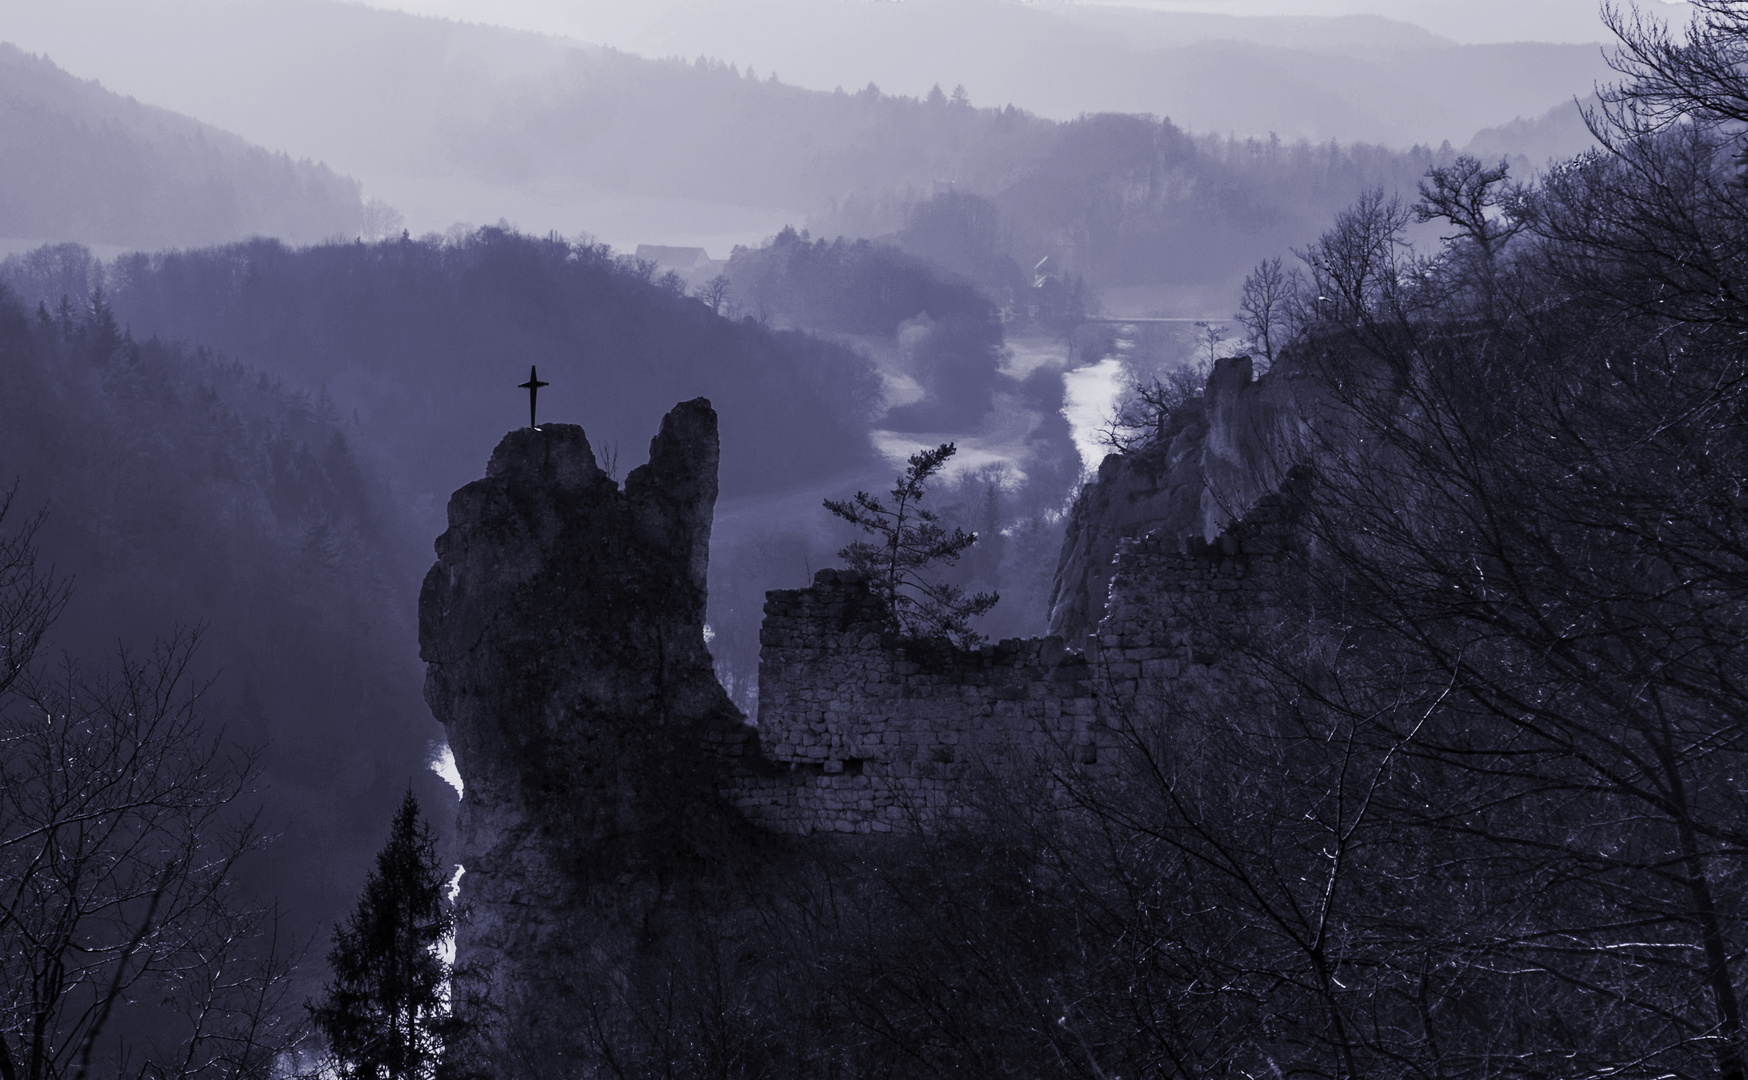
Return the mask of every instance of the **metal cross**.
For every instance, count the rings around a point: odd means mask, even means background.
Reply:
[[[530,427],[535,429],[535,410],[538,388],[551,384],[539,380],[534,365],[531,365],[529,381],[519,384],[520,388],[528,389],[530,394]]]

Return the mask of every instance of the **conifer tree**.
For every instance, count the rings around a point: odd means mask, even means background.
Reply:
[[[436,857],[434,835],[420,817],[417,799],[409,790],[395,817],[390,839],[380,853],[353,914],[337,932],[328,958],[331,976],[322,1002],[310,1006],[312,1018],[326,1038],[340,1076],[347,1080],[424,1080],[434,1075],[441,1052],[440,1028],[448,1018],[446,1004],[449,966],[437,951],[454,926],[443,892],[444,878]]]
[[[980,646],[984,637],[970,628],[969,619],[986,613],[1000,598],[993,591],[968,594],[963,587],[935,579],[925,571],[954,563],[979,537],[956,526],[950,533],[941,524],[937,514],[921,506],[926,484],[956,452],[955,444],[947,443],[909,456],[907,471],[898,477],[889,503],[859,490],[853,501],[825,499],[825,509],[876,538],[847,544],[838,554],[853,568],[867,576],[873,589],[886,599],[898,629],[916,638],[951,639],[966,649]]]

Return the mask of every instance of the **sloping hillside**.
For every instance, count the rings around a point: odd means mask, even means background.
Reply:
[[[1597,100],[1593,94],[1582,100],[1569,100],[1537,116],[1518,118],[1508,123],[1479,131],[1464,149],[1467,153],[1485,160],[1504,158],[1510,162],[1515,173],[1523,177],[1545,168],[1549,163],[1573,157],[1597,146],[1596,140],[1586,124],[1583,110],[1595,107]]]
[[[416,781],[440,819],[452,801],[423,767],[437,731],[420,700],[409,600],[418,579],[406,564],[411,541],[376,470],[356,452],[360,432],[323,395],[304,393],[256,369],[192,346],[128,336],[101,297],[32,309],[0,286],[0,495],[17,484],[10,529],[40,509],[47,521],[36,537],[44,563],[73,585],[73,597],[39,659],[55,664],[63,651],[93,674],[112,670],[119,646],[139,655],[178,632],[200,637],[193,678],[215,678],[199,709],[213,732],[261,751],[261,780],[247,804],[265,807],[261,825],[279,839],[240,872],[278,897],[296,938],[339,916],[351,900],[397,799]]]
[[[506,219],[528,231],[588,232],[620,246],[682,234],[760,237],[852,190],[921,188],[949,181],[987,193],[1036,156],[1051,123],[1087,111],[1131,111],[1171,117],[1191,131],[1388,143],[1461,143],[1480,127],[1540,112],[1608,73],[1594,45],[1460,45],[1384,20],[1153,20],[1136,13],[1067,18],[1057,6],[974,0],[882,4],[803,1],[709,5],[684,22],[691,35],[670,37],[652,59],[570,40],[321,0],[225,4],[199,0],[65,0],[51,7],[20,0],[0,0],[0,13],[15,38],[107,83],[214,121],[261,143],[328,161],[405,211],[414,231]],[[738,55],[752,27],[773,27],[757,57]],[[959,82],[970,88],[964,108],[949,103]],[[855,50],[891,67],[850,63]],[[835,64],[842,74],[831,84],[817,81]],[[716,34],[725,19],[740,29]]]
[[[324,167],[263,150],[234,135],[177,114],[111,93],[98,83],[75,78],[49,60],[0,43],[0,229],[0,237],[62,240],[136,247],[192,246],[263,234],[303,242],[357,231],[363,219],[358,185]]]

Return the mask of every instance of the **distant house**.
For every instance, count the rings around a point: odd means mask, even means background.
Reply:
[[[676,273],[691,286],[703,284],[726,268],[726,263],[711,259],[703,248],[639,244],[636,249],[634,258],[655,264],[657,275],[671,271]]]

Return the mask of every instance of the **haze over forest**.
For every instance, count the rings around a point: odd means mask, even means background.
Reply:
[[[921,188],[954,181],[984,192],[1031,153],[1013,143],[967,146],[896,135],[919,124],[894,102],[871,104],[864,93],[873,82],[887,95],[915,98],[963,85],[977,109],[1015,109],[1061,121],[1092,111],[1152,112],[1191,132],[1227,136],[1462,147],[1482,129],[1537,116],[1585,94],[1607,72],[1599,45],[1496,42],[1464,46],[1404,22],[1379,18],[1227,18],[1114,6],[1013,4],[1004,0],[887,4],[804,0],[790,5],[635,6],[662,34],[625,32],[599,7],[601,28],[643,50],[640,54],[543,34],[411,16],[349,3],[71,0],[51,7],[11,1],[3,7],[12,43],[126,95],[199,118],[273,150],[325,163],[402,211],[415,233],[504,218],[530,231],[588,232],[617,245],[709,239],[755,241],[860,189]]]
[[[215,679],[204,708],[261,753],[263,824],[279,837],[248,879],[280,899],[297,934],[323,941],[352,903],[396,803],[411,784],[442,829],[455,800],[429,769],[443,737],[421,700],[413,605],[450,492],[478,476],[501,434],[524,423],[522,381],[538,365],[541,419],[581,423],[608,470],[623,479],[674,402],[707,395],[722,419],[722,489],[711,552],[710,628],[719,677],[741,708],[755,707],[759,622],[766,589],[800,586],[851,538],[820,501],[887,487],[909,453],[952,440],[959,454],[931,496],[948,520],[980,533],[952,580],[1004,597],[982,625],[991,638],[1043,634],[1067,508],[1104,453],[1122,390],[1240,347],[1239,294],[1257,264],[1304,250],[1368,191],[1412,200],[1425,174],[1471,153],[1526,181],[1595,145],[1582,111],[1611,79],[1607,31],[1593,3],[1341,5],[1021,2],[1017,0],[661,0],[645,4],[465,3],[461,0],[0,0],[0,491],[18,485],[1,531],[45,510],[36,548],[74,590],[49,642],[98,670],[121,641],[142,648],[180,628],[203,627],[197,672]],[[1405,235],[1435,249],[1440,226],[1419,223]],[[1681,25],[1685,6],[1656,4],[1646,15]]]

